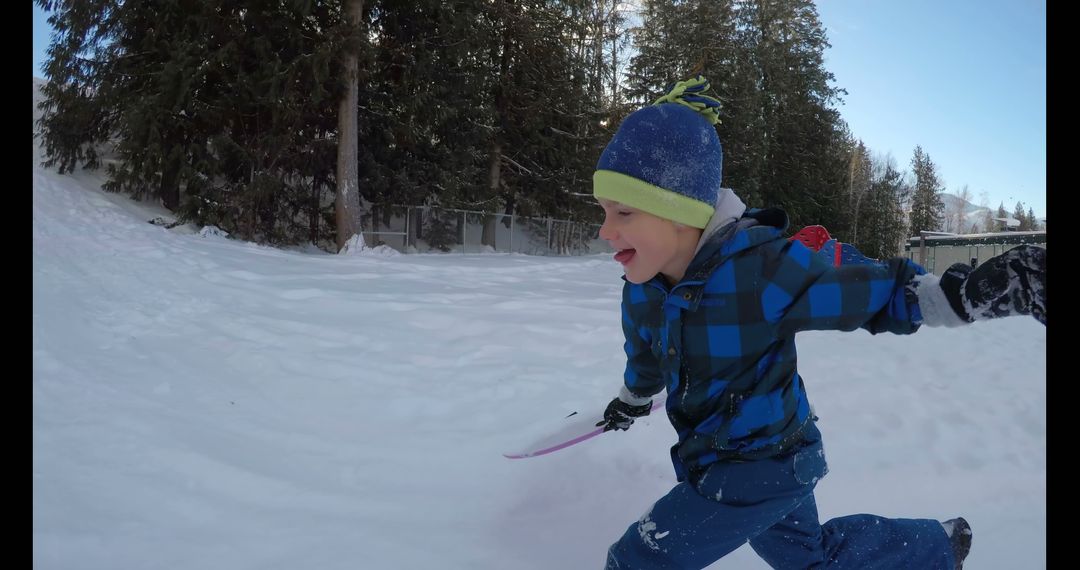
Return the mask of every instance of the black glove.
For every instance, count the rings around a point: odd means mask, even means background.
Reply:
[[[604,426],[604,432],[615,429],[626,430],[633,424],[635,418],[646,416],[650,413],[652,406],[651,401],[638,407],[627,403],[616,397],[610,402],[605,411],[604,415],[604,419],[596,424],[597,427]]]
[[[1041,324],[1046,325],[1046,301],[1045,284],[1046,250],[1036,246],[1022,245],[990,259],[973,270],[970,266],[961,263],[952,265],[941,278],[940,285],[954,312],[969,323],[975,320],[1018,315],[1033,315]]]

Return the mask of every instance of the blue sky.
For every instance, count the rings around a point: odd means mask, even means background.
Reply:
[[[46,57],[46,51],[50,38],[51,28],[46,20],[47,17],[43,10],[34,2],[33,9],[33,31],[32,35],[33,49],[33,76],[38,77],[45,77],[41,67]]]
[[[836,75],[836,85],[849,91],[839,110],[853,131],[874,153],[891,154],[901,168],[907,170],[915,146],[920,144],[936,164],[947,191],[955,193],[966,183],[977,205],[982,191],[987,193],[991,208],[1003,202],[1010,213],[1019,200],[1043,217],[1046,212],[1046,0],[818,0],[817,7],[832,46],[826,53],[826,67]],[[42,10],[35,4],[33,29],[34,75],[40,77],[50,32]]]
[[[840,110],[851,129],[874,153],[891,153],[901,167],[908,170],[915,145],[921,145],[935,163],[950,193],[967,183],[977,205],[980,192],[987,191],[991,208],[1003,201],[1010,212],[1020,200],[1041,216],[1046,213],[1046,4],[1044,0],[819,0],[816,6],[832,47],[826,53],[826,67],[836,75],[836,85],[849,91]]]

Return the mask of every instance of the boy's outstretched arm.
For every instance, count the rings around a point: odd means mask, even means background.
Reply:
[[[1022,246],[991,259],[974,271],[961,264],[953,266],[940,280],[906,258],[894,258],[881,262],[836,267],[798,242],[786,242],[767,251],[763,260],[762,274],[766,281],[760,300],[765,319],[777,326],[779,336],[787,336],[802,330],[852,330],[862,327],[873,333],[886,332],[910,334],[923,324],[930,326],[957,326],[977,319],[1034,313],[1045,325],[1045,250],[1031,246]],[[962,315],[955,307],[971,307]]]

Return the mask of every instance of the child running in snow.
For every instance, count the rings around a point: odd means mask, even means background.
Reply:
[[[828,472],[820,435],[797,365],[795,336],[798,331],[827,330],[914,333],[921,326],[960,326],[978,319],[1030,314],[1046,325],[1045,248],[1017,246],[976,268],[957,263],[938,278],[906,258],[837,267],[799,242],[783,238],[788,216],[779,209],[748,209],[732,191],[721,187],[722,149],[716,130],[719,102],[702,94],[709,86],[701,76],[678,84],[658,101],[629,115],[602,153],[594,177],[594,194],[606,213],[599,235],[616,250],[615,259],[625,267],[622,314],[627,359],[623,387],[604,412],[604,429],[628,429],[635,419],[649,413],[652,396],[667,389],[666,412],[679,437],[670,454],[679,483],[608,549],[607,569],[698,569],[709,565],[747,542],[772,568],[960,569],[973,539],[966,520],[894,519],[862,514],[819,522],[813,488]]]

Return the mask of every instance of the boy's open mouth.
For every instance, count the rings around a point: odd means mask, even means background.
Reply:
[[[625,266],[627,265],[636,253],[636,249],[625,249],[621,250],[614,255],[614,259]]]

